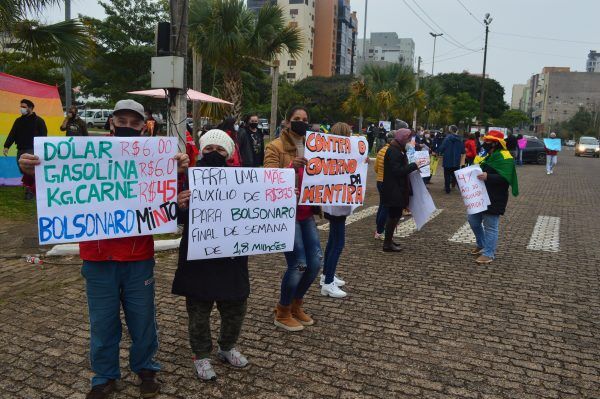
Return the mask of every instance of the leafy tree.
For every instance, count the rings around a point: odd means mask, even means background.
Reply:
[[[278,115],[281,120],[285,119],[286,114],[288,110],[292,107],[296,105],[301,105],[306,103],[306,100],[304,96],[298,92],[292,84],[282,77],[279,82],[278,95]]]
[[[431,79],[424,79],[422,84],[423,90],[425,94],[424,101],[426,105],[424,112],[419,113],[421,119],[420,123],[423,124],[438,126],[447,125],[452,122],[452,97],[445,94],[440,83]]]
[[[466,93],[475,101],[479,103],[481,83],[481,77],[468,74],[469,73],[449,73],[445,74],[441,74],[428,78],[437,82],[441,85],[443,92],[447,95],[455,97],[460,93]],[[484,123],[491,118],[499,118],[508,109],[508,105],[504,101],[505,90],[496,80],[487,78],[484,83],[485,96],[484,107]],[[478,110],[476,116],[479,112]]]
[[[349,116],[340,105],[350,96],[350,85],[353,79],[350,75],[337,75],[330,77],[308,77],[296,83],[294,88],[300,95],[306,99],[305,105],[307,105],[312,120],[316,122],[326,122],[328,123],[348,120]]]
[[[349,96],[342,104],[342,109],[347,113],[354,116],[356,118],[363,118],[367,113],[373,102],[372,98],[373,94],[367,84],[361,80],[356,80],[350,84]]]
[[[260,9],[257,16],[247,8],[244,0],[192,0],[190,4],[189,22],[191,43],[200,54],[205,62],[219,69],[223,76],[223,96],[233,103],[232,114],[239,118],[242,110],[243,84],[242,70],[249,64],[268,64],[280,54],[286,51],[294,57],[302,51],[302,35],[298,28],[286,25],[283,9],[279,6],[267,5]]]
[[[415,89],[415,77],[412,68],[408,68],[399,64],[391,64],[382,67],[374,64],[367,64],[362,72],[366,83],[372,93],[372,108],[379,113],[380,118],[386,120],[394,116],[399,116],[412,111],[417,102],[419,102],[422,95],[417,93]]]
[[[562,127],[574,137],[577,138],[581,136],[592,136],[596,137],[599,135],[600,121],[597,113],[591,112],[582,107],[581,107],[576,114],[563,124]]]
[[[496,120],[495,119],[495,124],[501,126],[506,127],[511,129],[526,123],[530,122],[530,119],[524,111],[511,109],[504,112],[502,116]]]
[[[63,2],[59,0],[0,0],[0,41],[0,48],[9,48],[26,54],[34,59],[43,58],[50,58],[58,64],[63,65],[72,65],[84,59],[87,55],[88,37],[84,26],[76,19],[46,25],[27,18],[28,15],[35,15],[41,13],[49,7]]]
[[[457,124],[463,124],[468,125],[471,123],[472,119],[476,117],[479,111],[479,103],[475,100],[466,92],[461,92],[456,95],[452,100],[452,110],[453,122]]]

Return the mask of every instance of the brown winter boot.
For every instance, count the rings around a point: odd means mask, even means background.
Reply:
[[[292,317],[302,324],[304,326],[310,326],[314,324],[314,320],[307,314],[304,311],[302,307],[303,301],[302,299],[294,299],[291,306],[291,313]]]
[[[288,331],[300,331],[304,329],[304,326],[298,321],[292,317],[291,312],[291,305],[285,306],[278,304],[275,313],[276,313],[274,323],[275,325],[284,329]]]

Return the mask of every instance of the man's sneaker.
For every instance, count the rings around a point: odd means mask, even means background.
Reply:
[[[98,384],[92,387],[91,391],[86,395],[86,399],[107,399],[111,397],[112,393],[116,391],[116,380],[110,380],[107,382],[102,384]]]
[[[374,238],[374,239],[379,240],[383,240],[385,239],[385,235],[382,233],[381,234],[376,232],[375,231]]]
[[[334,275],[334,281],[338,287],[341,287],[345,285],[346,284],[344,280],[340,279],[337,275]],[[321,275],[320,280],[320,284],[321,286],[325,285],[325,275]]]
[[[347,293],[340,289],[335,282],[328,284],[324,284],[321,289],[321,293],[323,296],[327,296],[335,298],[342,298],[346,297]]]
[[[493,258],[488,257],[483,255],[481,255],[476,259],[476,263],[481,264],[489,264],[493,262]]]
[[[483,248],[475,247],[477,248],[472,249],[470,252],[471,255],[481,255],[482,251],[483,253]]]
[[[228,351],[224,351],[219,348],[217,353],[217,357],[223,362],[228,363],[234,367],[243,368],[247,366],[249,362],[248,362],[247,358],[234,348]]]
[[[144,369],[137,374],[141,381],[139,388],[140,390],[140,396],[143,398],[153,398],[159,394],[161,385],[156,379],[157,372],[153,370]]]
[[[194,359],[194,365],[199,378],[203,381],[213,381],[217,379],[216,374],[208,358],[204,358],[202,359]]]

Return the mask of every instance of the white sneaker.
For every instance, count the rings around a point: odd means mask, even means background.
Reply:
[[[335,298],[343,298],[347,296],[347,293],[340,289],[335,282],[328,284],[324,284],[321,289],[321,293],[323,296],[327,296]]]
[[[346,283],[345,281],[337,277],[339,276],[335,275],[334,276],[334,283],[339,287],[341,287],[345,285]],[[320,284],[321,286],[325,285],[325,275],[321,275],[320,280]]]
[[[209,359],[207,357],[202,359],[194,359],[194,365],[199,378],[204,381],[214,381],[217,377],[215,372]]]
[[[247,358],[234,348],[228,351],[224,351],[219,348],[217,353],[217,357],[222,361],[231,365],[238,368],[243,368],[247,366],[249,362],[248,362]]]
[[[552,173],[549,171],[547,171],[547,175],[550,175]]]
[[[374,239],[378,240],[382,240],[382,242],[385,238],[385,236],[386,235],[375,232],[374,237]]]

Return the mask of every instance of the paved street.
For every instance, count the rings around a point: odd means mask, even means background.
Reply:
[[[418,233],[407,222],[399,228],[405,251],[400,255],[381,253],[381,242],[373,240],[374,214],[349,224],[346,246],[338,272],[348,283],[349,297],[343,300],[323,298],[315,285],[305,301],[317,324],[299,333],[284,333],[271,322],[285,262],[282,254],[251,258],[251,294],[246,322],[238,347],[253,364],[242,372],[217,364],[218,382],[205,384],[195,378],[187,336],[187,316],[183,298],[169,294],[175,266],[175,253],[159,255],[156,269],[158,319],[161,343],[157,358],[162,364],[163,398],[489,398],[600,398],[600,262],[599,231],[600,159],[575,158],[569,150],[561,154],[555,175],[546,176],[544,166],[528,165],[519,169],[521,196],[510,199],[507,214],[501,221],[498,260],[489,266],[477,266],[471,256],[464,208],[459,193],[444,194],[439,176],[430,189],[440,213]],[[0,266],[0,398],[83,398],[89,387],[87,307],[77,259],[60,259],[42,268],[13,259],[3,259]],[[138,397],[134,376],[127,370],[127,337],[121,346],[123,378],[118,398]],[[372,172],[366,209],[378,203]]]

